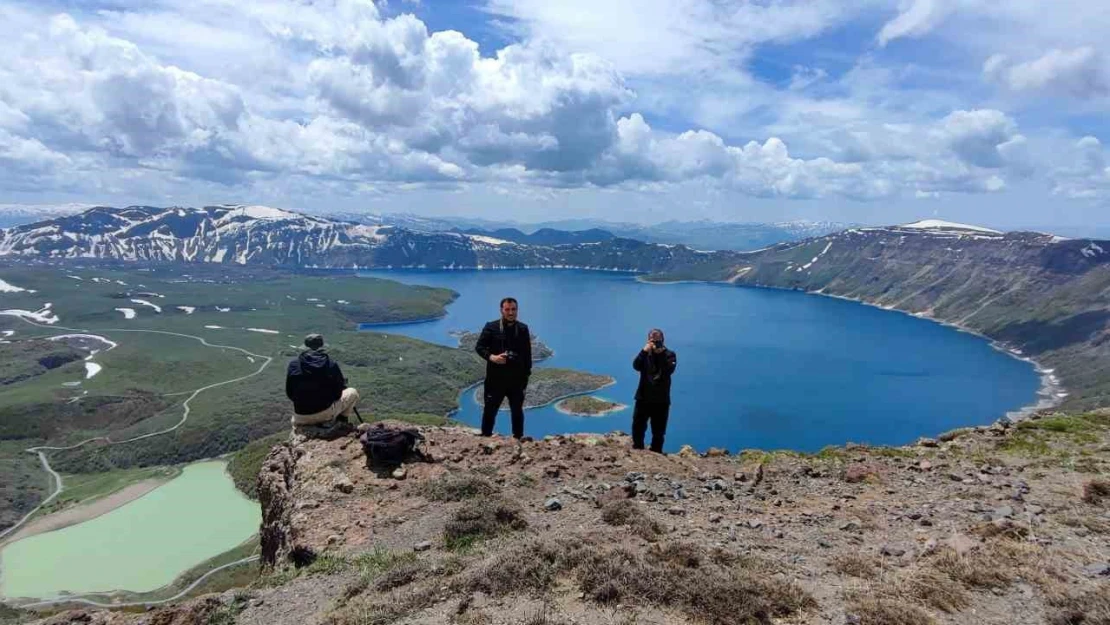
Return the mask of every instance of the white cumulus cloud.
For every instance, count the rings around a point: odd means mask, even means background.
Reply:
[[[1091,45],[1068,50],[1053,49],[1038,58],[1026,62],[1014,63],[1006,55],[998,54],[992,56],[984,63],[983,72],[986,77],[1016,92],[1044,92],[1069,95],[1080,98],[1103,97],[1110,93],[1110,71],[1103,56]]]

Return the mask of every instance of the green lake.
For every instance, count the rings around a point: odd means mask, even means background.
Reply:
[[[0,595],[9,598],[23,597],[49,599],[65,594],[83,594],[121,590],[144,592],[155,590],[169,584],[180,574],[204,561],[238,546],[257,532],[260,521],[260,507],[237,490],[226,472],[226,462],[206,461],[186,466],[181,475],[140,498],[97,518],[62,529],[29,537],[11,544],[0,551]]]

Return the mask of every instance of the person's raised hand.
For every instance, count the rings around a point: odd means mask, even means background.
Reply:
[[[503,354],[498,354],[496,355],[492,355],[489,360],[495,364],[502,365],[506,364],[507,360],[506,356]]]
[[[645,345],[642,350],[643,351],[649,353],[653,351],[654,349],[654,344],[649,340]]]

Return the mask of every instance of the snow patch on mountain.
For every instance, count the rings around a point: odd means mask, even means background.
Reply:
[[[102,365],[92,362],[86,362],[84,363],[86,370],[86,379],[90,379],[102,371]]]
[[[1102,254],[1105,253],[1103,248],[1094,242],[1092,242],[1080,250],[1083,256],[1089,258],[1093,258]]]
[[[35,293],[36,291],[18,287],[9,283],[2,279],[0,279],[0,293],[4,292],[11,293],[25,292],[30,293]]]
[[[252,219],[273,220],[282,220],[297,219],[302,217],[296,213],[280,209],[259,205],[242,206],[230,205],[224,205],[232,209],[225,215],[221,221],[228,221],[240,217],[244,217]]]
[[[511,245],[512,242],[487,236],[479,235],[466,235],[467,238],[473,241],[496,246]]]
[[[131,299],[130,301],[133,303],[149,307],[155,310],[156,313],[162,313],[162,307],[143,299]]]
[[[39,311],[31,311],[16,309],[0,310],[0,315],[20,317],[34,322],[51,325],[59,322],[59,317],[51,310],[52,304],[47,302]]]
[[[907,229],[930,230],[962,230],[987,233],[996,234],[1003,234],[1000,231],[979,226],[965,224],[935,219],[928,219],[898,226],[901,228]]]
[[[833,241],[829,240],[824,248],[818,255],[814,257],[807,263],[798,268],[797,271],[807,270],[811,267],[823,256],[828,252],[832,245]]]
[[[125,319],[132,319],[136,317],[136,313],[135,309],[131,308],[115,308],[114,310],[122,313]]]

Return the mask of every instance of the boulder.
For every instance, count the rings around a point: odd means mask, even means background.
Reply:
[[[881,474],[879,468],[875,465],[867,463],[855,463],[848,466],[843,473],[843,480],[848,483],[858,483],[877,480]]]
[[[351,494],[354,490],[354,485],[350,479],[350,478],[345,475],[340,475],[333,483],[333,489],[345,494]]]
[[[683,458],[698,458],[699,456],[692,446],[688,445],[683,445],[677,454],[678,457]]]

